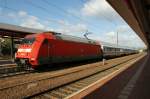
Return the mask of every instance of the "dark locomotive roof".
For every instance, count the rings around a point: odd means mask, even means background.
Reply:
[[[56,36],[56,39],[66,40],[69,41],[78,42],[85,43],[98,45],[99,44],[95,41],[90,39],[78,37],[69,35],[67,35],[59,33],[53,33],[55,32],[51,33]]]

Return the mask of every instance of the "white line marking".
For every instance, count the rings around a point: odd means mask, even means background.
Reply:
[[[118,99],[128,99],[129,96],[135,86],[136,83],[138,79],[146,64],[149,58],[149,53],[146,59],[145,59],[143,63],[135,74],[130,80],[127,84],[123,89],[118,97]]]

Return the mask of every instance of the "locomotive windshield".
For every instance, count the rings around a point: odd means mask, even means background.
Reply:
[[[35,38],[25,38],[22,40],[22,44],[32,44],[35,40]]]

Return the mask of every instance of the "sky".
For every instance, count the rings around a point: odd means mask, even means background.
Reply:
[[[144,43],[142,41],[136,34],[128,25],[111,6],[104,0],[0,0],[0,23],[5,23],[17,25],[25,27],[27,27],[49,31],[54,31],[59,32],[65,34],[77,36],[82,37],[87,31],[91,33],[87,36],[91,39],[116,44],[117,38],[117,34],[118,32],[118,37],[119,45],[123,46],[127,46],[135,48],[140,48],[145,47]]]

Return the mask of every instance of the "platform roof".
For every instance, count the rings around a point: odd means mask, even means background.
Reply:
[[[150,1],[148,0],[107,0],[110,4],[122,17],[129,25],[139,36],[150,49]]]
[[[13,25],[4,23],[0,23],[0,36],[4,37],[9,36],[16,38],[20,38],[25,37],[23,36],[30,34],[37,33],[46,32],[43,30],[35,29],[23,27],[21,26]]]

